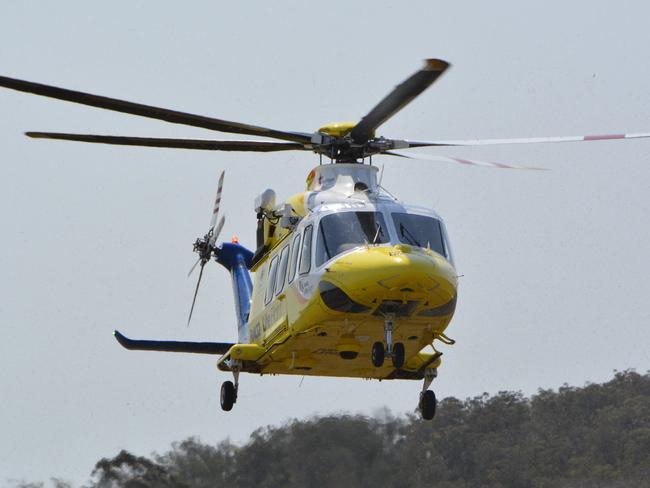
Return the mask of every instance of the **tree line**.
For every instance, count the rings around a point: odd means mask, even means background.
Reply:
[[[256,487],[434,487],[447,488],[496,487],[531,488],[650,487],[650,372],[643,375],[629,370],[616,373],[609,382],[578,387],[563,386],[557,390],[541,390],[531,397],[507,391],[460,400],[451,397],[440,401],[434,421],[421,421],[417,415],[394,416],[387,412],[371,417],[356,415],[327,416],[292,421],[280,426],[266,427],[256,430],[245,444],[238,446],[226,441],[213,446],[191,438],[175,443],[163,454],[137,456],[125,450],[98,461],[85,488],[183,488]],[[72,488],[70,484],[60,480],[51,480],[55,488]],[[46,486],[42,483],[22,483],[19,488],[38,488]]]

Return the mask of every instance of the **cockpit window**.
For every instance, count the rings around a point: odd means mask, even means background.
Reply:
[[[299,274],[301,275],[309,273],[311,266],[311,252],[312,240],[313,226],[309,224],[305,229],[303,235],[302,248],[299,266]]]
[[[278,262],[278,257],[277,255],[272,258],[270,265],[269,271],[267,287],[265,295],[265,304],[269,304],[272,298],[275,285],[277,272]]]
[[[315,262],[318,267],[328,260],[350,249],[368,244],[378,244],[390,242],[389,234],[382,214],[378,212],[341,212],[327,215],[320,220],[317,241]]]
[[[392,213],[392,217],[397,233],[399,240],[403,243],[419,247],[428,248],[444,256],[447,256],[444,243],[440,221],[434,218],[426,216],[402,213]]]
[[[300,243],[301,235],[297,234],[294,239],[292,245],[291,256],[289,266],[288,283],[291,284],[294,280],[298,265],[298,259],[300,252]]]
[[[286,245],[282,251],[280,257],[278,272],[275,285],[275,294],[276,296],[280,294],[284,287],[289,255],[289,245]]]

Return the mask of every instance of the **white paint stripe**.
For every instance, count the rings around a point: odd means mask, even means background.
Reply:
[[[450,140],[428,141],[405,141],[413,146],[476,146],[488,145],[511,144],[544,143],[571,142],[587,142],[599,140],[627,139],[646,138],[650,138],[650,133],[632,133],[628,134],[617,134],[574,136],[544,137],[501,139]]]

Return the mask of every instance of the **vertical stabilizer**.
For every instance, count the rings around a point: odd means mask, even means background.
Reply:
[[[216,260],[230,272],[231,276],[238,323],[238,343],[249,343],[248,328],[248,320],[253,287],[249,271],[254,253],[237,243],[223,243],[221,247],[215,250]]]

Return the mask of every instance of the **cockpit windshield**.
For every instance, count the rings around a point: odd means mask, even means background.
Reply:
[[[428,248],[444,256],[447,256],[440,221],[432,217],[420,215],[401,213],[391,213],[392,217],[397,233],[399,240],[403,243],[419,247]]]
[[[380,244],[390,242],[389,234],[382,214],[378,212],[351,212],[340,212],[324,216],[320,221],[317,240],[315,262],[318,267],[328,260],[350,249],[368,244]]]

